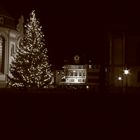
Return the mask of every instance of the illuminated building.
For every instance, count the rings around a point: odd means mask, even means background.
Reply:
[[[7,82],[7,76],[9,72],[10,63],[11,63],[13,55],[15,54],[16,48],[19,43],[22,36],[22,26],[19,22],[18,27],[16,27],[15,21],[4,9],[0,8],[0,87],[5,87]]]
[[[65,84],[85,84],[86,82],[87,70],[87,66],[85,65],[66,65],[64,66],[65,80]]]
[[[54,75],[55,79],[55,83],[56,85],[69,86],[75,86],[77,87],[82,86],[90,88],[94,87],[98,87],[100,83],[99,78],[100,80],[100,67],[99,65],[93,66],[93,64],[80,64],[80,58],[77,54],[74,58],[74,62],[76,63],[72,64],[67,64],[63,66],[63,70],[56,70]]]

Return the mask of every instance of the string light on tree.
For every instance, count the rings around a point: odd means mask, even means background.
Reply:
[[[8,85],[10,87],[17,87],[30,88],[34,87],[37,88],[41,88],[45,87],[51,82],[52,76],[50,66],[47,55],[48,51],[45,45],[44,35],[42,31],[42,26],[40,26],[40,22],[37,19],[35,13],[35,11],[33,10],[30,15],[30,17],[26,25],[25,26],[25,33],[23,38],[21,41],[20,45],[18,46],[16,54],[13,61],[12,62],[10,70]]]

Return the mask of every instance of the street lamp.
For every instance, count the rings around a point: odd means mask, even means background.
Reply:
[[[124,69],[125,81],[126,79],[125,84],[125,92],[126,92],[128,84],[127,81],[128,83],[127,76],[129,74],[129,70],[128,69]]]
[[[120,77],[119,75],[118,80],[121,81],[122,79],[121,75]]]
[[[127,69],[126,70],[125,68],[124,73],[126,76],[129,74],[129,70]]]

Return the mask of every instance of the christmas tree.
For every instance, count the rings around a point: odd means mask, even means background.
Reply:
[[[8,76],[8,85],[9,87],[26,88],[41,88],[48,87],[52,80],[52,75],[49,62],[48,59],[48,54],[47,56],[48,51],[45,45],[44,35],[42,31],[42,26],[40,26],[40,22],[37,19],[35,13],[35,11],[32,11],[30,15],[30,17],[25,26],[25,30],[24,35],[19,45],[18,47],[17,45],[17,50],[13,60],[10,66],[10,73]]]

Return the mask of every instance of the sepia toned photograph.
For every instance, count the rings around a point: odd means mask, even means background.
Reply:
[[[139,127],[140,121],[139,109],[140,105],[140,13],[139,2],[119,1],[65,1],[37,0],[35,1],[31,0],[11,1],[5,0],[0,3],[0,84],[1,126],[6,133],[5,138],[9,140],[8,136],[12,139],[24,140],[35,139],[41,140],[46,139],[60,139],[71,140],[75,139],[79,140],[82,138],[86,140],[93,139],[97,140],[99,139],[124,140],[130,138],[135,139],[135,134],[131,134],[134,129]]]

